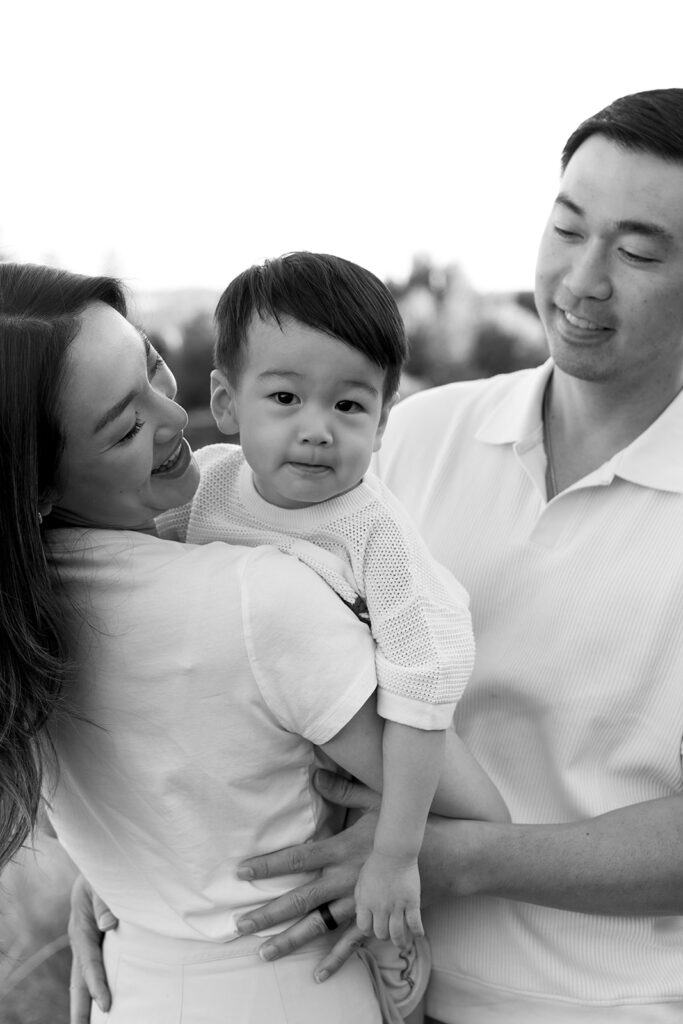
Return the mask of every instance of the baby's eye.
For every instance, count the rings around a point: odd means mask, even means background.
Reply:
[[[344,413],[363,411],[363,407],[358,402],[351,400],[341,400],[336,403],[336,408],[340,411]]]
[[[277,404],[286,405],[292,405],[297,400],[295,394],[288,392],[276,392],[271,396]]]

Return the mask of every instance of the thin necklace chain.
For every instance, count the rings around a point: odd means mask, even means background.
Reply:
[[[547,466],[546,479],[547,499],[549,502],[558,492],[554,466],[554,460],[552,448],[550,421],[549,398],[549,384],[547,384],[544,392],[543,407],[544,430]]]

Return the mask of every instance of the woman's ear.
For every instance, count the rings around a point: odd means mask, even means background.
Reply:
[[[239,427],[236,410],[235,390],[222,370],[212,370],[210,383],[211,389],[210,408],[218,429],[225,435],[233,436],[239,433]]]
[[[399,400],[399,393],[395,391],[394,395],[384,402],[373,445],[373,452],[377,452],[380,450],[383,436],[390,412],[394,406]]]

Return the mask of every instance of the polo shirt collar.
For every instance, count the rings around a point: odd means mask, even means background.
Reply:
[[[616,454],[604,467],[610,474],[644,487],[683,494],[683,392],[681,392],[649,427],[629,445]],[[552,359],[548,360],[533,370],[522,373],[481,426],[476,435],[477,440],[491,444],[522,444],[537,440],[538,432],[542,430],[542,407],[544,391],[553,368]]]

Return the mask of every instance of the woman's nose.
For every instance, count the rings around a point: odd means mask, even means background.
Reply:
[[[173,398],[159,394],[158,399],[157,422],[155,433],[155,439],[162,444],[173,439],[180,431],[184,430],[188,422],[188,415],[184,408],[175,402]]]

